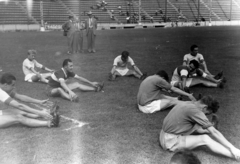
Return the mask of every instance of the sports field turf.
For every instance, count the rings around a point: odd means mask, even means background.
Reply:
[[[227,139],[240,149],[240,133],[239,104],[240,91],[239,87],[240,81],[240,27],[193,27],[171,28],[115,30],[98,31],[97,35],[96,46],[97,53],[88,53],[72,55],[66,55],[67,41],[60,31],[42,33],[38,32],[12,32],[0,33],[0,53],[1,57],[0,64],[4,72],[12,72],[17,78],[17,91],[35,98],[46,99],[45,89],[46,85],[39,83],[28,83],[23,81],[22,62],[27,56],[27,49],[36,49],[38,53],[36,59],[47,67],[58,70],[65,58],[71,58],[74,63],[76,73],[92,81],[105,81],[104,92],[76,92],[81,100],[77,104],[57,98],[51,98],[52,101],[59,101],[60,112],[63,117],[59,128],[28,128],[20,125],[0,130],[0,143],[1,147],[0,164],[166,164],[174,153],[164,152],[159,145],[158,139],[163,120],[169,110],[152,114],[142,114],[136,107],[136,97],[141,81],[133,77],[125,78],[118,78],[113,83],[106,80],[111,69],[114,58],[124,50],[129,51],[136,64],[142,72],[146,72],[150,75],[161,69],[167,70],[169,76],[175,68],[182,64],[183,55],[189,52],[189,47],[193,44],[197,44],[207,63],[210,72],[216,73],[222,70],[228,81],[224,89],[196,87],[190,90],[196,95],[200,93],[206,95],[210,94],[216,97],[220,102],[220,109],[218,113],[220,117],[219,129]],[[236,164],[236,161],[210,153],[206,148],[199,148],[193,151],[199,157],[203,164]],[[58,56],[54,55],[58,51],[63,53]],[[86,37],[84,43],[86,52]],[[1,108],[10,108],[2,105]]]

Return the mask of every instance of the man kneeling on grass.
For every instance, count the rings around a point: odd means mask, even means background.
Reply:
[[[183,150],[186,149],[191,150],[196,148],[200,146],[206,146],[213,152],[231,158],[240,159],[240,150],[233,146],[215,127],[218,121],[216,120],[209,121],[206,115],[216,113],[219,107],[219,103],[215,99],[210,96],[204,96],[199,100],[194,102],[188,101],[179,101],[177,105],[170,111],[164,120],[163,123],[162,129],[160,133],[160,142],[161,146],[164,150],[173,151]]]
[[[59,118],[58,111],[51,112],[51,113],[45,110],[37,110],[30,107],[24,104],[20,103],[13,99],[17,99],[24,102],[37,104],[44,105],[48,105],[52,103],[47,100],[40,100],[29,97],[28,96],[19,94],[14,91],[16,80],[16,79],[12,74],[6,73],[4,74],[3,74],[0,80],[0,101],[9,106],[17,108],[18,109],[10,109],[0,110],[0,128],[4,128],[18,123],[31,127],[57,127],[59,124]],[[47,120],[39,120],[36,118],[43,118]]]
[[[178,97],[173,97],[165,95],[162,93],[169,91],[174,92],[180,95],[186,96],[190,99],[194,101],[197,100],[192,96],[194,95],[185,92],[173,86],[172,86],[168,83],[169,79],[168,75],[165,71],[161,70],[154,75],[147,77],[140,85],[137,97],[138,107],[143,113],[152,113],[163,110],[167,108],[171,107],[177,104],[179,100],[178,101]]]
[[[78,89],[82,91],[93,91],[98,92],[102,91],[104,84],[104,83],[99,84],[98,82],[92,82],[84,78],[79,76],[73,72],[73,62],[69,59],[65,59],[63,62],[63,68],[57,71],[52,74],[49,80],[48,87],[48,91],[47,91],[50,96],[60,96],[71,101],[77,102],[78,100],[78,96],[71,90]],[[77,82],[72,82],[66,81],[70,78],[74,78],[88,84],[88,85],[81,84]]]
[[[145,73],[143,74],[135,64],[133,60],[129,55],[129,52],[127,51],[123,51],[121,55],[117,56],[114,60],[113,67],[110,74],[109,79],[111,81],[115,80],[117,76],[128,76],[132,75],[142,80],[146,78],[147,76],[147,74]],[[128,66],[129,63],[131,65],[133,69],[129,69]]]

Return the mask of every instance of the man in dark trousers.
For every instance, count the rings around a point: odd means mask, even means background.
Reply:
[[[88,14],[89,18],[85,20],[86,36],[87,36],[88,52],[89,52],[92,53],[90,52],[94,53],[96,52],[95,47],[96,32],[97,26],[97,22],[95,18],[93,16],[91,11],[89,11]]]
[[[68,37],[68,52],[66,53],[71,54],[73,53],[73,48],[72,50],[73,44],[73,40],[74,34],[77,30],[77,29],[74,25],[74,17],[70,15],[69,18],[69,20],[65,23],[64,23],[62,27],[64,31],[64,35]]]

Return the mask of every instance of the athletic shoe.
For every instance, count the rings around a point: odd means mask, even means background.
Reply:
[[[188,93],[190,93],[190,89],[188,87],[184,87],[184,91]]]
[[[51,121],[49,126],[52,127],[58,127],[59,125],[60,118],[59,115],[59,106],[55,103],[51,109],[50,108],[50,113],[52,116],[53,117]]]
[[[49,111],[50,115],[52,115],[54,118],[54,115],[58,115],[59,113],[59,107],[55,102],[51,108],[50,109],[50,113]]]
[[[222,89],[224,88],[224,84],[225,83],[221,82],[220,83],[219,82],[217,86]]]
[[[99,83],[95,91],[98,92],[102,91],[102,90],[104,86],[104,82],[103,81],[100,85]]]
[[[140,80],[144,80],[147,76],[147,73],[143,73],[143,74],[140,78]]]
[[[176,98],[179,100],[183,100],[183,97],[181,95]]]
[[[114,81],[115,80],[114,76],[110,73],[109,74],[108,80],[110,81]]]
[[[218,125],[219,121],[218,116],[215,114],[213,114],[211,120],[212,125],[216,128],[214,129],[218,129]]]
[[[199,93],[197,100],[199,100],[203,97],[201,93]]]
[[[216,74],[214,78],[217,80],[221,79],[223,75],[223,71],[219,72],[217,75]]]

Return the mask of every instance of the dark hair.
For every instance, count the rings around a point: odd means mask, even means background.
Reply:
[[[8,85],[12,84],[12,81],[16,81],[16,77],[14,76],[10,73],[4,73],[1,77],[0,83],[3,84],[8,84]]]
[[[28,55],[34,54],[35,56],[37,53],[37,51],[35,50],[28,50]]]
[[[63,62],[63,66],[62,64],[63,67],[67,66],[69,62],[71,62],[73,61],[69,59],[65,59]]]
[[[167,72],[163,70],[159,70],[156,74],[163,78],[168,82],[169,82],[169,78],[167,73],[165,73]]]
[[[71,19],[74,17],[71,15],[70,14],[68,18]]]
[[[171,159],[171,162],[174,162],[178,164],[201,164],[201,162],[195,154],[194,154],[190,151],[185,150],[183,151],[179,151],[174,154]]]
[[[190,64],[188,65],[193,64],[196,70],[197,69],[199,68],[199,62],[196,60],[191,60],[189,63]]]
[[[219,106],[219,102],[210,95],[206,96],[205,96],[200,99],[200,100],[203,104],[207,105],[207,110],[212,111],[212,113],[216,113],[218,110]]]
[[[192,51],[196,48],[198,48],[198,46],[196,45],[192,45],[190,48],[191,52]]]
[[[128,59],[129,53],[128,51],[123,51],[121,55],[122,59],[122,60],[126,61]]]

